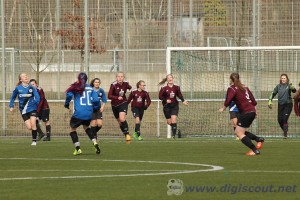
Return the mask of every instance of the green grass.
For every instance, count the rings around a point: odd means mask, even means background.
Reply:
[[[73,146],[70,138],[53,138],[51,142],[39,142],[36,147],[30,146],[30,138],[2,138],[0,140],[0,199],[65,199],[120,199],[124,200],[143,199],[159,200],[164,199],[251,199],[300,199],[300,166],[299,139],[267,139],[260,156],[248,157],[244,155],[248,150],[241,142],[231,138],[182,138],[175,141],[164,139],[146,139],[140,142],[134,141],[129,144],[125,144],[122,138],[102,139],[100,143],[102,151],[100,155],[96,155],[92,146],[86,137],[80,138],[83,154],[79,156],[72,156]],[[285,192],[235,192],[235,187],[250,187],[251,185],[260,188],[271,186],[275,189],[280,186],[284,186]],[[180,195],[167,195],[167,184],[170,179],[181,179],[184,185],[184,192]],[[193,192],[186,191],[193,186],[199,186],[216,187],[220,192],[196,192],[195,187]],[[221,166],[225,169],[215,171],[203,171],[212,168],[198,164]]]

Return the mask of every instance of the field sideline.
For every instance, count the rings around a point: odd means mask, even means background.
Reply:
[[[100,155],[96,155],[92,145],[85,136],[80,138],[83,154],[79,156],[72,156],[73,146],[70,138],[53,138],[51,142],[39,142],[36,147],[30,146],[31,138],[12,138],[0,137],[0,144],[0,199],[120,199],[124,200],[143,199],[234,199],[300,199],[300,155],[299,151],[300,139],[287,139],[289,140],[267,138],[260,156],[248,157],[244,155],[248,150],[241,142],[231,138],[183,138],[175,140],[158,138],[147,138],[141,142],[133,140],[130,144],[125,144],[122,138],[105,138],[101,140],[100,145],[102,151]]]

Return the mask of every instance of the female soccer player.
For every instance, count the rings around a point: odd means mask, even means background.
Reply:
[[[77,78],[78,80],[71,85],[66,91],[66,98],[64,106],[65,108],[69,109],[69,104],[74,96],[74,112],[71,118],[70,123],[71,130],[70,135],[72,140],[75,147],[75,152],[74,150],[73,155],[78,155],[82,153],[82,151],[80,148],[80,144],[76,130],[80,125],[82,125],[86,133],[90,139],[92,141],[97,154],[100,154],[100,148],[94,136],[93,131],[89,127],[92,116],[92,113],[100,108],[100,102],[97,94],[90,85],[86,83],[88,78],[85,72],[80,72]]]
[[[159,99],[162,100],[163,110],[165,117],[167,120],[167,124],[171,126],[172,134],[173,139],[175,139],[177,128],[177,118],[179,111],[179,107],[177,97],[182,101],[184,105],[188,105],[188,101],[184,100],[184,98],[181,92],[180,87],[174,84],[174,80],[173,75],[169,74],[157,85],[163,85],[166,81],[167,83],[168,84],[162,87],[161,88],[159,92]]]
[[[239,75],[238,73],[233,73],[229,76],[233,84],[228,88],[225,102],[223,107],[218,110],[222,113],[230,104],[234,99],[239,111],[237,126],[235,130],[236,134],[244,145],[251,149],[246,155],[251,156],[259,155],[261,153],[258,149],[262,148],[263,143],[265,139],[258,137],[252,133],[245,130],[249,128],[256,116],[256,109],[255,107],[257,103],[254,97],[249,88],[244,85],[240,82]],[[251,140],[255,140],[257,142],[257,146],[254,145]]]
[[[38,135],[38,140],[42,139],[45,135],[41,129],[39,122],[40,119],[41,120],[45,123],[46,129],[46,137],[42,140],[45,141],[50,141],[51,131],[51,127],[49,119],[50,110],[49,105],[46,98],[45,99],[45,94],[42,88],[38,86],[37,81],[34,79],[29,80],[30,84],[36,88],[38,92],[40,97],[40,101],[38,105],[37,112],[39,120],[36,122]]]
[[[127,99],[126,96],[126,92],[132,88],[126,80],[125,82],[125,76],[123,72],[118,72],[116,75],[116,81],[113,82],[110,87],[108,95],[108,98],[111,99],[112,110],[115,117],[119,125],[122,132],[125,136],[125,139],[128,144],[130,140],[131,142],[131,138],[129,134],[128,125],[126,118],[128,107]]]
[[[146,91],[145,90],[145,82],[142,80],[140,80],[136,85],[137,89],[136,89],[132,91],[131,92],[128,98],[128,103],[129,105],[131,101],[131,110],[135,119],[135,131],[133,135],[134,138],[139,140],[140,142],[142,139],[140,131],[141,122],[144,114],[144,110],[147,110],[151,103],[151,100],[148,92]],[[146,100],[146,105],[145,103]]]
[[[103,124],[103,113],[105,105],[107,102],[106,94],[102,88],[100,88],[101,81],[99,78],[95,78],[91,81],[90,85],[98,95],[99,100],[102,101],[100,109],[95,112],[93,112],[92,116],[91,125],[91,129],[92,129],[94,133],[94,136],[97,140],[97,132],[102,128]]]
[[[299,84],[299,88],[295,94],[293,98],[294,98],[294,111],[297,117],[300,117],[300,104],[299,106],[300,102],[300,82]]]
[[[27,129],[31,130],[32,134],[32,146],[36,146],[37,132],[36,122],[37,114],[37,108],[38,104],[40,101],[40,97],[37,91],[33,86],[28,83],[28,78],[26,74],[25,73],[21,73],[18,78],[19,78],[19,81],[11,96],[9,106],[11,113],[14,109],[14,102],[17,96],[18,96],[19,104],[19,109],[21,113],[23,119],[27,128]]]
[[[283,131],[284,139],[287,139],[288,127],[288,120],[291,112],[293,108],[293,104],[291,96],[291,92],[295,93],[296,91],[295,87],[289,81],[288,75],[286,74],[281,74],[280,78],[280,82],[274,89],[269,98],[268,106],[271,110],[272,106],[272,101],[274,97],[278,94],[278,113],[277,120],[280,126]]]

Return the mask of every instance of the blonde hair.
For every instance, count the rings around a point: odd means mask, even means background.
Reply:
[[[161,80],[158,84],[158,85],[162,85],[166,83],[165,82],[167,81],[168,76],[174,77],[173,76],[172,74],[167,74],[169,75],[165,75],[167,76]]]

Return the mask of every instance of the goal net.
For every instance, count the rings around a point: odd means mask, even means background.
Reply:
[[[234,137],[233,128],[229,116],[228,108],[224,113],[219,113],[218,110],[223,105],[227,89],[229,85],[229,77],[232,72],[239,72],[242,83],[248,86],[254,95],[258,102],[257,108],[258,112],[258,117],[251,126],[250,130],[259,135],[277,137],[282,137],[282,132],[277,122],[277,102],[275,97],[272,110],[268,109],[268,98],[274,88],[279,82],[281,73],[288,74],[290,81],[298,90],[298,84],[300,80],[300,50],[300,46],[282,46],[267,47],[168,47],[166,53],[167,73],[172,73],[176,84],[180,85],[182,91],[184,96],[189,102],[189,106],[180,105],[180,109],[177,122],[179,131],[183,136],[218,136]],[[293,110],[289,120],[289,136],[299,137],[300,127]],[[168,135],[170,138],[170,133],[168,130]]]

